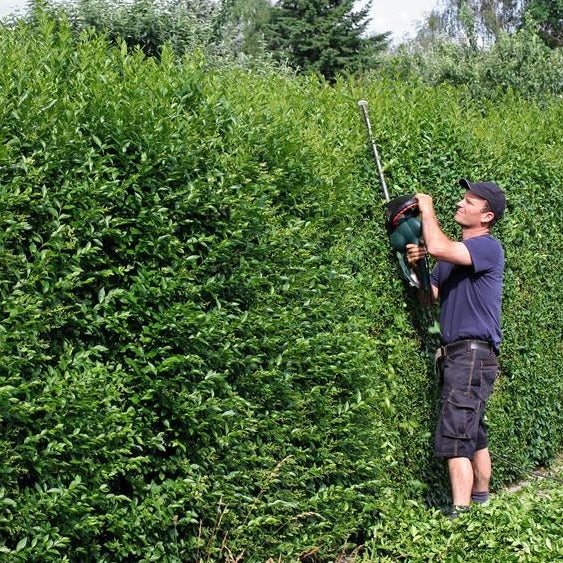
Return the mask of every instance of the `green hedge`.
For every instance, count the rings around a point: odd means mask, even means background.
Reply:
[[[561,447],[561,297],[558,235],[561,222],[561,100],[539,107],[509,96],[494,103],[470,102],[460,89],[412,87],[400,83],[348,81],[331,87],[315,78],[292,78],[227,69],[210,72],[197,53],[177,65],[168,51],[156,62],[87,34],[76,40],[67,27],[44,20],[35,26],[0,29],[0,200],[2,208],[0,235],[0,549],[14,560],[81,561],[244,559],[262,561],[269,557],[325,559],[362,541],[381,517],[381,498],[416,498],[438,506],[448,495],[442,468],[432,457],[430,438],[436,413],[437,383],[431,367],[432,321],[398,278],[382,223],[382,205],[356,102],[368,98],[392,193],[426,190],[434,195],[445,228],[455,234],[452,220],[459,176],[494,178],[508,190],[509,211],[498,231],[507,253],[502,375],[489,412],[492,449],[523,467],[550,460]],[[498,460],[497,484],[517,476],[519,470]]]

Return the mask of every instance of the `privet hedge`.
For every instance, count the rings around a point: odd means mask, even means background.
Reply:
[[[431,362],[435,314],[423,311],[399,279],[382,224],[382,205],[356,102],[368,98],[391,190],[396,194],[424,190],[433,194],[446,231],[458,236],[452,219],[459,177],[493,178],[506,188],[510,208],[498,231],[507,253],[502,374],[489,410],[491,446],[496,458],[496,486],[518,475],[519,468],[550,460],[561,448],[561,253],[562,101],[537,106],[508,95],[495,102],[469,101],[463,90],[407,86],[401,83],[348,81],[330,87],[314,78],[291,78],[226,69],[209,73],[197,54],[176,65],[169,51],[157,62],[85,34],[78,42],[66,27],[45,20],[35,28],[0,29],[0,203],[0,428],[0,550],[16,561],[114,561],[303,558],[325,560],[362,541],[395,498],[416,498],[438,507],[447,496],[445,474],[430,449],[438,389]]]

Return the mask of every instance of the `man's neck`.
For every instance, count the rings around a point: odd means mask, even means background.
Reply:
[[[474,227],[462,229],[462,240],[465,240],[476,237],[490,234],[490,229],[485,226],[480,226],[478,227]]]

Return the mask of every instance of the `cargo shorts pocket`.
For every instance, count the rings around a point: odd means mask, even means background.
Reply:
[[[479,416],[480,400],[476,397],[455,389],[449,392],[449,394],[443,402],[440,423],[440,433],[445,437],[468,440],[476,437],[479,421]]]

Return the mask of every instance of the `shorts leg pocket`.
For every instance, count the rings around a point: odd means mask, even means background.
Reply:
[[[481,400],[485,402],[487,401],[492,391],[493,386],[497,376],[498,370],[498,362],[494,359],[492,360],[485,360],[481,361],[480,380],[480,388],[479,392]]]
[[[470,439],[475,437],[478,427],[480,402],[479,398],[467,393],[454,389],[449,394],[443,402],[440,423],[440,433],[446,437],[461,439]]]

